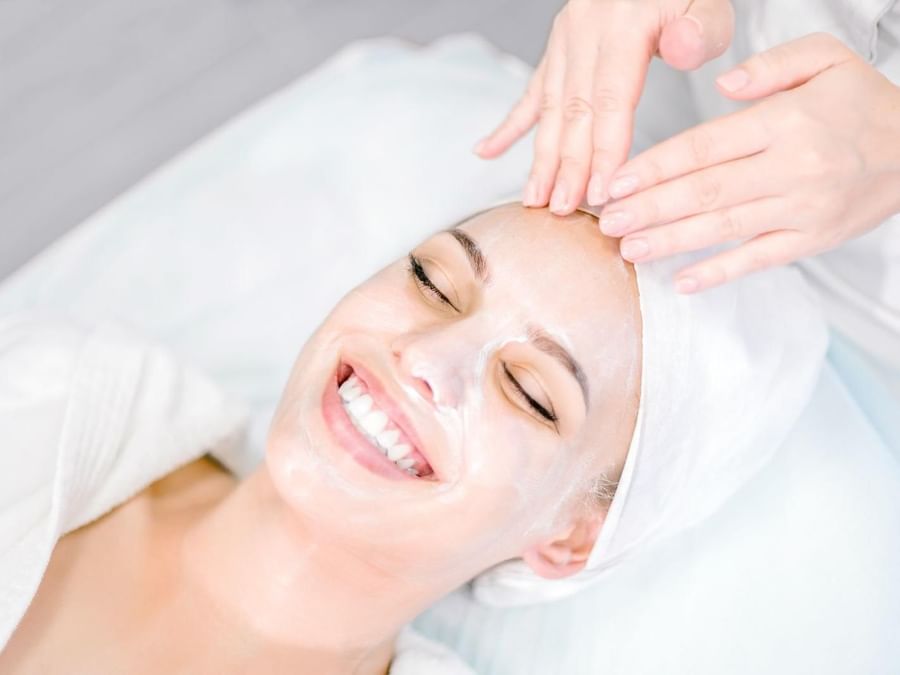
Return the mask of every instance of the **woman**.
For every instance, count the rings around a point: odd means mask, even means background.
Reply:
[[[0,658],[2,672],[224,672],[401,673],[391,663],[399,630],[430,603],[478,574],[500,591],[508,574],[544,579],[558,594],[587,567],[599,572],[657,536],[673,533],[707,515],[776,450],[805,406],[818,375],[824,343],[817,317],[790,273],[744,281],[725,291],[686,298],[668,292],[668,267],[627,265],[587,213],[561,216],[508,204],[479,214],[451,231],[440,232],[345,297],[304,347],[291,373],[271,428],[264,466],[239,482],[203,455],[238,425],[233,411],[167,360],[124,341],[91,342],[71,373],[66,352],[47,348],[26,332],[16,345],[13,330],[0,331],[9,380],[0,402],[15,415],[0,415],[0,430],[18,463],[3,491],[14,494],[34,476],[41,451],[57,468],[47,527],[39,505],[48,485],[37,485],[4,508],[0,529],[4,640],[13,634]],[[64,410],[39,404],[55,387],[70,387]]]
[[[146,487],[113,511],[63,537],[56,546],[35,596],[0,658],[1,672],[252,672],[385,673],[389,668],[398,631],[428,604],[497,562],[519,557],[544,577],[564,577],[582,569],[597,535],[634,428],[640,380],[640,317],[633,269],[618,258],[613,242],[599,234],[584,213],[569,218],[568,236],[559,236],[557,218],[508,206],[485,213],[456,230],[438,234],[346,296],[300,353],[272,426],[265,464],[241,483],[203,456]],[[577,284],[566,283],[574,260],[582,267]],[[592,348],[597,335],[605,335],[606,349]]]

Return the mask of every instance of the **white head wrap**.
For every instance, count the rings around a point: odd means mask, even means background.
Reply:
[[[635,265],[643,325],[641,393],[637,421],[621,478],[600,535],[584,571],[568,579],[541,580],[521,561],[506,562],[482,574],[472,584],[477,599],[497,605],[523,604],[562,597],[576,591],[649,542],[676,534],[706,518],[761,469],[781,445],[810,398],[818,377],[827,345],[827,328],[810,291],[797,269],[781,268],[751,275],[718,288],[689,296],[674,292],[673,275],[699,256],[692,254]]]

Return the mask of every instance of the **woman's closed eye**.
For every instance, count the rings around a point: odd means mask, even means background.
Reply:
[[[503,388],[518,407],[538,421],[553,428],[559,434],[558,417],[553,406],[537,378],[526,368],[511,367],[505,362],[501,362],[502,376],[506,383]],[[458,297],[455,286],[440,264],[433,260],[409,253],[407,271],[421,296],[432,305],[437,304],[458,314],[462,314],[459,304],[452,299]]]
[[[558,417],[552,409],[552,405],[546,406],[541,403],[524,388],[520,382],[509,369],[508,365],[504,363],[502,366],[504,374],[512,386],[513,393],[520,401],[526,405],[537,415],[550,424],[558,431]]]
[[[408,271],[413,280],[422,293],[428,295],[432,298],[458,312],[461,310],[448,298],[447,294],[436,285],[429,276],[420,260],[412,254],[408,255],[409,262]]]

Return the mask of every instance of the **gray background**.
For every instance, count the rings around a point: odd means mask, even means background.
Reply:
[[[346,43],[364,37],[394,35],[423,43],[450,32],[477,31],[499,47],[534,64],[542,52],[551,21],[564,0],[0,0],[0,279],[194,141],[265,96],[316,66]]]

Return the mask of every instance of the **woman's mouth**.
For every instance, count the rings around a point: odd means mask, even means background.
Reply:
[[[370,373],[344,363],[338,368],[333,385],[329,386],[324,403],[325,418],[340,443],[346,448],[357,462],[377,473],[393,479],[436,479],[433,469],[404,430],[405,424],[397,419],[399,411],[381,386]]]

